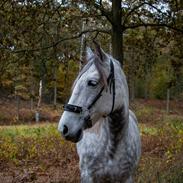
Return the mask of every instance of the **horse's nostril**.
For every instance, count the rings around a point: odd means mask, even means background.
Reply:
[[[68,132],[68,128],[65,124],[63,127],[63,135],[66,135]]]

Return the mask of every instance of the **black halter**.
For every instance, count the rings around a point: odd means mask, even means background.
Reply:
[[[114,69],[114,65],[111,59],[110,62],[110,73],[107,79],[107,85],[108,83],[110,90],[110,94],[113,90],[113,99],[111,111],[109,114],[109,115],[113,112],[115,100],[115,84]],[[75,113],[81,113],[83,112],[83,108],[79,106],[70,104],[65,104],[64,107],[64,111],[67,111]],[[96,96],[91,103],[87,108],[89,110],[90,110],[102,95],[103,89],[104,91],[105,86],[103,86],[100,91]],[[86,127],[91,127],[92,125],[91,118],[90,120],[90,115],[88,115],[84,120],[87,122]]]

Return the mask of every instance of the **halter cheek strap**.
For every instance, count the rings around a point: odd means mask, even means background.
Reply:
[[[114,65],[111,59],[110,61],[110,73],[107,79],[107,84],[108,84],[110,89],[110,93],[113,92],[113,96],[112,96],[113,98],[111,112],[110,111],[109,115],[113,112],[114,108],[115,100],[115,82],[114,69]],[[64,107],[64,111],[67,111],[75,113],[81,113],[83,112],[83,108],[79,106],[70,104],[65,104]],[[103,86],[100,91],[96,96],[91,103],[87,108],[89,110],[90,110],[102,95],[103,89],[104,91],[105,86]],[[90,120],[90,115],[89,115],[84,119],[87,123],[86,124],[86,128],[91,127],[92,125],[91,118]]]

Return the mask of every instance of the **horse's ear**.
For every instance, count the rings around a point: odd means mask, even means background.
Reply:
[[[94,54],[90,47],[86,47],[86,60],[88,61],[92,60],[91,59],[94,55]]]
[[[87,63],[88,62],[93,58],[94,54],[92,50],[90,49],[92,48],[86,47],[85,53],[84,56],[80,61],[81,65],[80,66],[80,70],[82,70],[82,69]]]
[[[97,55],[101,60],[102,61],[104,62],[108,57],[106,53],[104,51],[96,41],[94,41],[95,46],[96,50],[96,53]]]

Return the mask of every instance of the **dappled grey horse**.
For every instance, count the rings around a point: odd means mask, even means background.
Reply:
[[[137,120],[133,112],[129,110],[128,88],[125,76],[118,61],[117,61],[111,56],[107,54],[96,44],[96,50],[94,54],[91,49],[87,48],[87,63],[80,72],[74,83],[72,93],[68,103],[64,105],[64,112],[60,120],[58,128],[65,139],[77,143],[77,150],[80,160],[81,182],[84,183],[105,183],[109,182],[114,183],[132,183],[132,174],[139,161],[141,151],[141,147],[139,131],[137,125]]]

